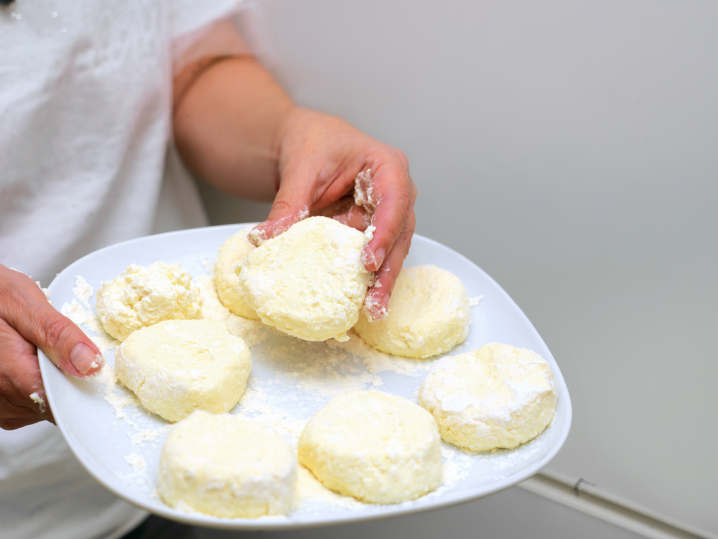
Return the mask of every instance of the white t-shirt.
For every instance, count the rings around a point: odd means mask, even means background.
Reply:
[[[103,246],[157,232],[205,225],[206,221],[196,190],[169,142],[171,129],[172,45],[236,9],[237,0],[126,0],[115,2],[92,0],[17,0],[13,6],[0,9],[0,32],[3,44],[0,54],[0,263],[21,270],[46,285],[69,263]],[[47,422],[14,431],[0,431],[0,539],[45,538],[111,538],[127,533],[147,514],[115,497],[90,477],[75,459],[56,428]]]

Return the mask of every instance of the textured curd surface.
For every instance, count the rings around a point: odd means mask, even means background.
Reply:
[[[366,271],[360,258],[365,238],[361,232],[324,217],[311,217],[295,224],[286,232],[266,242],[248,254],[241,264],[239,282],[247,301],[264,323],[291,335],[310,341],[322,341],[332,338],[347,340],[346,333],[357,321],[372,275]]]
[[[369,391],[352,391],[337,397],[310,419],[300,436],[298,444],[298,461],[306,467],[329,489],[371,503],[396,503],[417,498],[437,488],[441,481],[442,459],[439,432],[434,418],[419,406],[406,399],[384,393]]]
[[[215,415],[198,411],[172,427],[162,447],[158,469],[158,493],[166,504],[177,509],[228,518],[253,518],[261,516],[287,513],[291,508],[297,480],[297,464],[293,448],[280,434],[266,425],[227,414]]]
[[[223,305],[234,314],[253,320],[259,320],[259,316],[247,303],[242,293],[238,280],[239,264],[255,247],[247,238],[247,234],[252,227],[246,227],[226,240],[219,249],[214,268],[214,276],[217,293]]]
[[[471,318],[469,299],[466,289],[459,279],[449,272],[432,265],[423,265],[403,269],[398,277],[390,299],[388,316],[383,320],[370,322],[364,313],[361,314],[354,329],[366,343],[384,352],[407,357],[426,358],[447,352],[465,340],[468,334]]]
[[[557,388],[549,364],[537,354],[529,350],[498,343],[489,343],[477,350],[461,355],[442,358],[429,372],[421,386],[419,394],[420,403],[435,416],[444,441],[472,451],[481,451],[499,448],[513,448],[534,438],[544,430],[553,420],[558,397]]]
[[[106,332],[113,337],[121,341],[127,338],[132,332],[165,320],[178,319],[197,319],[201,312],[200,293],[198,287],[193,283],[191,274],[182,268],[179,263],[169,264],[162,262],[156,262],[147,267],[132,264],[123,273],[113,280],[103,282],[97,293],[96,301],[97,313]]]
[[[249,350],[242,339],[231,334],[222,322],[206,320],[173,320],[162,322],[135,332],[118,347],[115,354],[115,368],[118,379],[137,396],[142,405],[147,409],[170,421],[179,421],[198,409],[218,414],[227,412],[233,408],[243,394],[251,367],[251,356]]]

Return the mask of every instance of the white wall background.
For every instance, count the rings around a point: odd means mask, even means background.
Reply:
[[[251,37],[276,75],[299,103],[340,115],[368,133],[407,152],[419,191],[417,231],[459,250],[491,274],[521,306],[549,345],[566,378],[575,408],[570,440],[548,470],[574,482],[581,477],[595,484],[597,491],[668,519],[718,535],[718,390],[718,9],[717,3],[705,1],[630,0],[594,2],[551,0],[420,1],[396,0],[263,0],[248,19]],[[262,220],[269,206],[233,201],[205,187],[202,192],[214,223]]]

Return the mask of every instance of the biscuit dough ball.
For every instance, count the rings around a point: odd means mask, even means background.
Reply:
[[[115,368],[118,379],[136,395],[145,408],[169,421],[179,421],[198,409],[217,414],[228,412],[235,406],[244,391],[251,367],[251,355],[243,340],[229,333],[224,323],[210,320],[174,320],[164,322],[136,331],[117,348],[115,355]]]
[[[549,364],[537,354],[529,350],[498,343],[490,343],[477,350],[461,355],[442,358],[429,372],[421,386],[419,396],[421,405],[432,413],[438,423],[442,439],[447,442],[470,451],[483,451],[498,448],[513,448],[534,438],[542,432],[553,420],[558,397],[557,388]]]
[[[372,277],[365,269],[361,259],[364,237],[362,233],[331,219],[323,217],[311,217],[295,224],[284,233],[267,241],[248,255],[241,263],[239,282],[246,300],[264,323],[291,335],[310,341],[323,341],[328,339],[347,340],[346,331],[356,323]]]
[[[226,240],[220,248],[214,267],[214,277],[218,295],[223,305],[236,315],[253,320],[260,320],[253,309],[247,303],[240,288],[238,277],[239,263],[256,247],[247,240],[247,234],[252,227],[246,227]]]
[[[162,447],[158,469],[158,492],[164,502],[174,508],[193,511],[224,518],[255,518],[261,516],[287,513],[291,507],[297,479],[297,466],[294,450],[284,438],[270,427],[227,414],[215,415],[196,410],[191,416],[172,427]]]
[[[449,272],[432,265],[423,265],[403,269],[398,277],[389,302],[389,315],[383,320],[370,322],[362,312],[354,329],[367,344],[384,352],[407,357],[424,358],[441,354],[450,350],[465,340],[468,334],[471,318],[469,301],[466,289],[458,278]]]
[[[440,483],[442,462],[439,432],[434,418],[419,406],[403,398],[378,392],[355,391],[346,393],[333,400],[309,421],[300,436],[298,446],[298,461],[309,469],[327,488],[345,495],[350,495],[364,502],[390,504],[415,499],[437,488]]]
[[[191,274],[182,268],[179,263],[169,264],[162,262],[156,262],[147,267],[132,264],[119,276],[112,280],[103,282],[97,293],[96,304],[98,315],[106,332],[121,341],[127,338],[132,332],[165,320],[178,319],[197,319],[201,312],[200,288],[192,282]]]

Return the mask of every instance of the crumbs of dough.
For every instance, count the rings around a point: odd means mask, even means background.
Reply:
[[[347,342],[342,343],[332,342],[327,343],[331,347],[340,348],[353,355],[361,359],[369,373],[376,374],[382,372],[391,372],[412,377],[418,377],[428,372],[433,362],[433,359],[408,359],[382,352],[369,346],[358,336],[354,330],[350,330],[348,334],[350,338]]]
[[[239,403],[239,411],[238,416],[260,422],[275,429],[285,436],[294,447],[296,447],[298,439],[307,421],[304,419],[294,419],[282,408],[268,404],[265,389],[255,386],[251,379]]]
[[[103,368],[99,371],[97,378],[104,388],[103,398],[112,408],[116,418],[123,419],[132,426],[137,427],[136,423],[129,418],[123,408],[130,406],[140,407],[140,403],[136,396],[126,391],[123,393],[119,385],[115,371],[109,364],[105,364]]]
[[[119,471],[115,471],[115,476],[122,480],[125,484],[144,487],[147,488],[151,486],[151,481],[147,473],[147,466],[144,457],[138,453],[133,452],[123,457],[124,459],[131,468],[131,472],[127,473]]]
[[[141,470],[146,470],[146,463],[144,457],[138,453],[134,452],[125,456],[124,459],[128,464],[134,468]]]
[[[73,289],[73,293],[77,299],[79,299],[84,307],[89,311],[91,308],[88,300],[92,297],[94,291],[93,286],[89,284],[85,278],[80,275],[76,275],[76,283]]]
[[[94,313],[89,301],[94,292],[94,288],[88,283],[84,277],[76,275],[76,283],[73,289],[74,298],[69,302],[64,303],[61,308],[61,313],[79,326],[83,326],[93,334],[87,334],[104,356],[120,343],[106,333],[103,328],[98,316]]]
[[[207,259],[206,257],[200,255],[199,260],[204,269],[207,273],[211,273],[213,272],[214,264]]]
[[[482,294],[481,296],[473,297],[474,298],[469,298],[469,306],[472,307],[473,307],[479,304],[479,303],[484,297]]]
[[[157,438],[171,429],[171,425],[166,425],[158,429],[141,429],[135,434],[131,437],[131,444],[136,445],[143,446],[145,442],[152,442],[157,440]]]
[[[45,413],[46,409],[46,404],[44,399],[40,396],[38,392],[33,392],[33,393],[29,395],[30,399],[34,402],[39,405],[40,411],[40,413]]]

